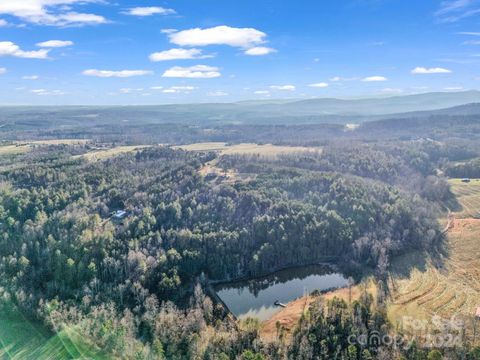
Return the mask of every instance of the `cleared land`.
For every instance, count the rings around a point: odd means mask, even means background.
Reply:
[[[462,210],[456,213],[454,217],[461,218],[480,218],[480,179],[471,179],[470,182],[464,182],[460,179],[452,179],[448,181],[451,185],[452,191],[456,196],[458,201],[462,206]]]
[[[480,305],[480,219],[477,218],[480,210],[480,181],[475,180],[465,184],[459,180],[451,180],[452,190],[463,208],[458,212],[452,214],[454,218],[447,235],[447,253],[440,259],[427,258],[425,264],[414,268],[406,278],[392,272],[391,280],[392,298],[388,310],[390,319],[394,325],[401,326],[405,316],[423,320],[430,320],[434,316],[439,316],[446,321],[455,315],[466,322],[466,335],[472,335],[472,323],[476,308]],[[407,259],[399,259],[398,264]]]
[[[27,146],[9,145],[2,145],[4,146],[0,146],[0,156],[3,155],[12,155],[25,153],[29,151],[31,149]]]
[[[262,145],[250,143],[246,143],[231,145],[221,142],[206,142],[186,145],[172,146],[176,149],[182,149],[188,151],[213,151],[223,155],[243,154],[246,155],[256,155],[268,158],[275,158],[283,154],[299,153],[304,152],[321,152],[322,148],[316,147],[284,146],[280,146],[269,144]],[[225,171],[217,166],[219,158],[217,158],[205,164],[198,172],[204,176],[215,176],[216,181],[224,183],[231,183],[241,179],[246,180],[253,178],[250,174],[240,174],[230,169]]]
[[[262,340],[269,342],[277,340],[277,322],[281,325],[286,332],[287,336],[287,340],[289,340],[291,335],[302,315],[308,308],[311,303],[315,300],[315,296],[307,296],[301,297],[287,304],[286,307],[282,309],[270,318],[261,324],[260,333]],[[376,289],[374,283],[370,279],[359,285],[353,286],[351,287],[351,294],[349,288],[341,288],[321,295],[323,299],[330,300],[336,297],[344,300],[347,302],[356,300],[360,298],[361,294],[365,291],[374,295],[375,298]]]
[[[13,142],[7,145],[0,145],[0,155],[12,155],[25,153],[31,150],[32,147],[44,145],[81,145],[85,144],[90,140],[64,139],[58,139],[56,140],[49,140],[27,141],[19,141]]]
[[[91,140],[87,139],[57,139],[55,140],[41,140],[22,142],[22,144],[33,145],[83,145],[89,142]]]
[[[246,143],[231,145],[226,144],[228,143],[214,142],[208,142],[204,143],[200,143],[176,146],[173,148],[179,148],[188,151],[218,151],[221,155],[242,154],[248,154],[252,155],[257,154],[262,156],[275,157],[281,154],[293,153],[311,151],[321,151],[321,148],[317,147],[284,146],[280,146],[269,144],[262,145],[250,143]]]
[[[77,155],[72,158],[84,158],[90,161],[97,161],[106,159],[120,154],[139,151],[151,146],[147,145],[135,145],[133,146],[122,146],[111,148],[106,149],[102,149],[91,151],[81,155]]]

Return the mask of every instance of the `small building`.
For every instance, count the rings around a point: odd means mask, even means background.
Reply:
[[[128,213],[124,210],[117,210],[112,213],[112,218],[116,220],[122,220],[127,217]]]

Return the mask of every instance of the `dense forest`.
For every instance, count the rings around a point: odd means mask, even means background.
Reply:
[[[310,359],[312,354],[324,353],[323,358],[369,359],[388,350],[350,346],[339,334],[354,331],[388,331],[388,324],[380,306],[365,295],[360,304],[347,304],[334,300],[323,314],[323,306],[312,306],[309,316],[302,320],[291,344],[284,342],[281,335],[275,344],[263,344],[258,338],[258,324],[252,320],[239,325],[232,322],[225,310],[208,297],[210,281],[229,280],[262,275],[282,268],[328,261],[357,277],[366,272],[374,272],[379,279],[385,279],[391,257],[413,250],[441,248],[443,236],[437,217],[444,203],[452,199],[448,183],[435,172],[446,161],[468,159],[475,155],[468,147],[455,144],[447,146],[428,141],[389,144],[329,144],[320,151],[270,157],[246,155],[223,155],[206,152],[189,152],[158,146],[93,162],[77,156],[89,150],[90,145],[61,145],[39,146],[30,152],[2,158],[0,197],[0,248],[1,296],[6,306],[14,304],[31,317],[40,319],[54,329],[72,325],[79,326],[91,341],[109,353],[129,358],[204,359]],[[201,176],[199,170],[214,158],[221,167],[246,175],[232,183]],[[125,216],[117,220],[112,213],[125,210]]]

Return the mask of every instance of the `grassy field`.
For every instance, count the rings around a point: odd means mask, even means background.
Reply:
[[[29,151],[31,151],[30,150],[29,146],[7,145],[3,145],[1,146],[0,147],[0,156],[5,155],[13,155],[25,153]]]
[[[221,142],[206,142],[204,143],[197,143],[185,145],[172,146],[172,148],[177,149],[182,149],[188,151],[220,151],[224,150],[227,146],[227,143]]]
[[[18,311],[1,311],[0,316],[0,359],[27,360],[43,360],[84,359],[96,359],[101,360],[107,358],[99,351],[85,344],[81,334],[79,334],[72,329],[64,330],[57,334],[52,334],[41,325],[24,318]]]
[[[246,143],[231,145],[226,144],[228,143],[214,142],[208,142],[202,143],[176,146],[173,148],[180,148],[189,151],[218,151],[221,155],[242,154],[248,154],[252,155],[256,154],[268,157],[275,157],[281,154],[293,153],[311,151],[321,151],[321,148],[315,147],[285,146],[280,146],[269,144],[262,145],[250,143]]]
[[[464,183],[457,179],[450,181],[453,191],[462,207],[458,212],[453,213],[454,220],[447,234],[446,252],[443,256],[429,257],[430,254],[425,254],[424,263],[418,262],[407,276],[399,274],[395,269],[410,267],[415,261],[408,259],[411,255],[398,259],[394,264],[391,279],[392,298],[388,308],[389,318],[394,325],[400,325],[404,316],[411,316],[412,318],[429,320],[436,315],[446,320],[455,315],[467,322],[466,331],[469,336],[472,332],[471,324],[476,309],[480,304],[480,221],[479,217],[480,203],[480,181],[475,180],[468,183]]]
[[[83,145],[89,142],[91,140],[85,139],[57,139],[53,140],[40,140],[23,142],[19,142],[20,144],[37,145]]]
[[[88,152],[84,154],[74,156],[74,158],[84,158],[90,161],[97,161],[106,159],[120,154],[139,151],[145,148],[149,147],[149,145],[135,145],[131,146],[120,146],[112,148],[105,149],[101,149]]]
[[[222,155],[244,154],[247,155],[257,155],[268,158],[275,158],[283,154],[306,152],[321,152],[321,148],[317,147],[282,146],[267,144],[262,145],[250,143],[246,143],[231,145],[221,142],[207,142],[203,143],[199,143],[186,145],[174,146],[175,149],[182,149],[188,151],[214,151]],[[200,170],[200,174],[204,176],[209,175],[214,175],[222,179],[221,183],[232,183],[238,180],[248,180],[253,178],[251,174],[240,174],[231,169],[224,171],[217,166],[219,158],[217,158],[205,164]]]
[[[56,140],[50,140],[28,141],[21,141],[12,142],[7,145],[0,145],[0,155],[12,155],[25,153],[31,150],[33,146],[50,145],[81,145],[85,144],[90,140],[64,139],[58,139]]]
[[[458,218],[480,218],[480,179],[473,179],[467,183],[461,181],[461,179],[450,179],[449,182],[451,185],[452,191],[456,196],[458,201],[461,205],[463,209],[454,215]]]

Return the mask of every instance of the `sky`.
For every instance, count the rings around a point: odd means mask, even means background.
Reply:
[[[0,0],[0,105],[122,105],[212,102],[230,102],[255,99],[286,99],[290,98],[391,96],[436,91],[460,91],[480,88],[480,0],[244,0],[240,1],[210,0]]]

